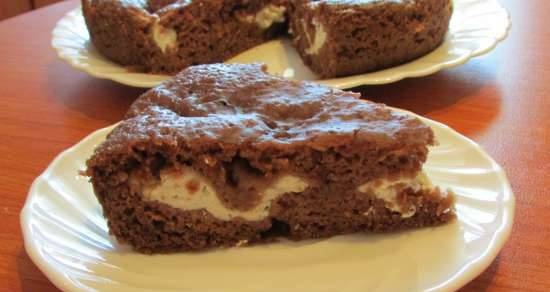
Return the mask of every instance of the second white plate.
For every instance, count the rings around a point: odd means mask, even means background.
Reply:
[[[228,61],[241,63],[260,62],[268,64],[270,72],[300,80],[313,80],[331,86],[339,88],[350,88],[355,86],[391,83],[405,78],[425,76],[443,69],[463,64],[473,57],[486,53],[493,49],[497,43],[505,38],[511,23],[507,11],[495,0],[454,0],[454,12],[445,42],[436,50],[425,56],[405,64],[376,72],[340,78],[321,80],[306,67],[295,50],[291,46],[289,41],[284,39],[271,41],[247,51]],[[90,43],[89,36],[80,7],[66,14],[58,23],[53,31],[52,45],[57,52],[59,57],[66,61],[76,68],[84,71],[95,77],[109,79],[127,85],[146,88],[153,87],[165,80],[170,76],[130,72],[123,67],[108,60],[100,54]]]
[[[213,250],[208,252],[148,256],[134,252],[110,237],[100,206],[87,179],[77,175],[96,145],[102,142],[111,128],[99,130],[57,157],[43,174],[36,179],[31,188],[21,215],[21,221],[26,250],[31,258],[55,285],[66,291],[233,291],[434,291],[452,291],[458,289],[483,271],[493,260],[505,242],[511,230],[514,213],[514,198],[504,172],[479,146],[446,126],[430,120],[421,119],[433,128],[440,145],[432,148],[425,169],[434,183],[445,188],[450,187],[456,192],[458,220],[444,226],[387,234],[357,234],[314,241],[274,243],[249,247]]]

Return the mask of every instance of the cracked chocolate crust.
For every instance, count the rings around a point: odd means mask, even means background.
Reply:
[[[89,167],[102,165],[117,168],[131,167],[135,164],[147,163],[160,168],[175,162],[190,165],[214,178],[223,176],[212,170],[238,159],[244,159],[252,167],[265,174],[284,171],[344,184],[418,171],[426,158],[429,145],[434,143],[433,131],[412,115],[391,110],[383,105],[359,99],[359,95],[307,82],[298,82],[267,74],[261,65],[215,64],[195,66],[185,70],[172,80],[143,94],[130,108],[125,120],[118,125],[89,161]]]

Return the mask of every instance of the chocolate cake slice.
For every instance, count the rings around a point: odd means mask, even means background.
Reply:
[[[83,13],[92,42],[99,52],[110,59],[133,70],[154,73],[174,74],[191,65],[221,62],[274,37],[286,29],[287,0],[211,0],[207,1],[201,0],[81,0]]]
[[[383,105],[359,99],[359,95],[307,82],[291,81],[267,74],[261,65],[215,64],[189,67],[171,80],[143,94],[130,108],[125,119],[112,131],[87,162],[87,172],[108,223],[111,232],[120,242],[127,243],[142,252],[162,252],[192,250],[269,241],[281,236],[297,240],[360,232],[384,232],[408,228],[439,225],[454,218],[453,196],[431,185],[422,168],[434,136],[430,128],[413,116],[391,110]]]
[[[381,69],[401,64],[426,54],[441,44],[447,31],[452,13],[452,0],[296,0],[291,2],[290,26],[293,33],[293,42],[305,62],[311,69],[324,78],[358,74]]]

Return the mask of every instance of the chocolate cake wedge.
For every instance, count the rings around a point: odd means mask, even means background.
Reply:
[[[124,120],[112,131],[87,162],[87,172],[112,233],[118,240],[146,253],[194,250],[269,241],[281,236],[296,240],[325,237],[356,232],[381,232],[443,224],[454,218],[453,196],[431,185],[421,168],[428,155],[428,146],[434,143],[434,135],[431,129],[413,116],[392,110],[383,105],[359,99],[359,95],[307,82],[293,81],[267,74],[261,65],[214,64],[189,67],[171,80],[145,93],[134,102]]]
[[[320,76],[324,78],[345,76],[364,73],[386,68],[404,63],[429,53],[442,43],[449,26],[453,8],[451,0],[296,0],[291,2],[290,26],[293,33],[293,42],[305,63]]]
[[[99,52],[111,60],[135,71],[164,74],[174,74],[191,65],[221,62],[270,39],[286,30],[287,0],[154,0],[81,0],[83,13],[92,43]]]

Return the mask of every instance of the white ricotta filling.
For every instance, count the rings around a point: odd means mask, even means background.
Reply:
[[[390,180],[382,179],[369,182],[358,187],[358,191],[364,193],[371,193],[377,198],[385,201],[385,207],[392,211],[400,213],[402,218],[408,218],[414,216],[416,209],[415,205],[405,209],[398,204],[398,194],[405,188],[410,188],[416,192],[427,188],[431,188],[432,185],[429,179],[423,171],[420,174],[412,178],[399,178],[395,180]],[[365,212],[366,217],[373,211],[371,210]]]
[[[272,201],[277,198],[286,193],[297,192],[303,192],[309,186],[307,182],[297,176],[289,175],[283,175],[276,180],[260,194],[261,200],[254,208],[246,211],[242,211],[228,208],[221,202],[215,190],[209,180],[201,174],[190,168],[185,168],[180,171],[162,171],[160,176],[161,180],[159,184],[152,186],[145,187],[143,191],[143,199],[151,201],[158,201],[179,209],[186,210],[195,210],[204,209],[213,216],[221,220],[230,220],[236,217],[240,217],[250,221],[258,221],[266,218],[269,214]]]
[[[167,50],[176,48],[177,44],[177,31],[171,28],[166,28],[160,24],[158,18],[153,25],[152,30],[152,37],[155,44],[160,48],[163,53],[166,53]]]
[[[204,209],[213,216],[221,220],[229,220],[238,217],[251,221],[258,221],[268,217],[272,202],[279,197],[286,193],[299,193],[305,191],[310,185],[304,180],[294,175],[282,175],[260,193],[260,202],[250,210],[242,211],[228,208],[221,202],[216,191],[208,179],[198,172],[188,167],[177,171],[171,170],[162,171],[160,175],[160,183],[143,187],[142,193],[144,200],[162,202],[172,207],[187,211]],[[398,203],[398,193],[405,188],[410,188],[416,191],[431,187],[431,183],[425,174],[421,173],[415,178],[401,178],[394,180],[388,180],[382,179],[366,183],[356,188],[359,192],[372,194],[376,197],[385,201],[385,207],[392,211],[400,213],[403,218],[412,217],[416,212],[416,207],[412,206],[404,211]],[[366,217],[374,210],[372,208],[365,213]]]
[[[323,24],[314,19],[313,18],[312,23],[315,29],[315,34],[313,38],[309,35],[305,21],[302,22],[307,39],[310,46],[306,48],[305,53],[311,55],[315,55],[319,53],[319,52],[325,44],[327,39],[327,33]]]
[[[285,21],[285,17],[286,7],[282,6],[277,6],[270,4],[265,7],[258,12],[255,16],[255,22],[260,28],[265,29],[269,28],[275,23],[281,23]]]
[[[249,15],[241,18],[241,20],[250,23],[255,23],[259,28],[263,29],[267,29],[271,27],[275,23],[282,23],[285,21],[285,17],[286,7],[282,6],[278,6],[270,4],[263,8],[254,15]]]

